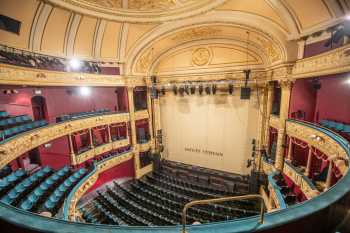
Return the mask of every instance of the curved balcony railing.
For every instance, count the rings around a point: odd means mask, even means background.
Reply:
[[[100,173],[120,164],[132,158],[132,154],[130,150],[123,153],[112,156],[98,162],[94,162],[93,168],[74,188],[70,193],[66,199],[64,203],[63,210],[64,220],[75,220],[76,206],[80,199],[90,187],[92,187],[97,180]]]
[[[29,151],[53,140],[72,133],[82,130],[99,126],[112,124],[117,123],[125,122],[129,121],[129,114],[125,113],[120,114],[113,113],[107,114],[101,116],[97,116],[75,120],[67,121],[60,123],[51,124],[44,127],[34,129],[17,135],[4,141],[0,142],[0,168],[6,165],[18,157]]]
[[[269,188],[271,197],[273,198],[277,208],[279,209],[283,209],[287,208],[287,206],[285,202],[282,194],[280,190],[280,187],[278,186],[273,178],[273,177],[276,173],[274,172],[268,175]]]
[[[189,233],[204,233],[217,232],[224,233],[247,232],[269,232],[270,229],[278,229],[282,232],[290,227],[298,227],[299,232],[306,232],[309,226],[303,231],[304,224],[297,222],[306,218],[318,221],[317,224],[311,227],[316,230],[321,229],[328,223],[319,217],[325,216],[326,219],[332,208],[327,208],[341,201],[350,192],[350,175],[346,169],[343,177],[333,186],[326,191],[304,202],[296,204],[287,208],[265,214],[265,220],[263,224],[257,224],[258,220],[258,216],[229,221],[190,226],[186,228]],[[120,232],[141,233],[145,232],[166,233],[179,233],[181,230],[181,226],[149,227],[136,227],[101,225],[97,225],[74,222],[70,222],[41,216],[28,212],[0,203],[0,218],[21,227],[27,227],[33,230],[46,232],[48,228],[52,232],[68,233],[69,232],[79,232],[94,233],[97,231],[101,233],[114,232]],[[336,133],[311,124],[289,120],[287,124],[298,125],[299,129],[308,132],[313,131],[328,137],[334,147],[344,152],[348,160],[350,156],[349,144]],[[322,211],[322,215],[318,214]]]

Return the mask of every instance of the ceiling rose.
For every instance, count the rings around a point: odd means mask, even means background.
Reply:
[[[185,18],[206,12],[225,2],[227,0],[47,0],[55,5],[69,9],[82,14],[86,14],[97,17],[116,21],[135,22],[161,22]]]

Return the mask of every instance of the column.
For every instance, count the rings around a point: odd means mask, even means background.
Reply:
[[[266,136],[265,135],[267,132],[266,127],[268,127],[268,125],[267,118],[268,120],[267,111],[268,91],[268,87],[269,86],[265,85],[257,88],[260,88],[259,97],[258,97],[259,99],[261,94],[261,99],[260,103],[263,103],[260,105],[259,114],[259,127],[257,143],[257,148],[259,151],[257,154],[256,160],[257,168],[261,168],[261,163],[260,165],[261,159],[261,150],[265,148],[265,140]]]
[[[297,42],[298,44],[298,59],[303,59],[304,57],[304,53],[305,49],[306,41],[307,40],[303,39]]]
[[[71,164],[74,165],[76,164],[76,156],[74,152],[73,144],[72,139],[72,135],[70,134],[68,134],[69,146],[70,150]]]
[[[133,158],[134,160],[134,170],[136,179],[140,178],[138,174],[139,174],[140,166],[139,149],[139,145],[137,144],[136,131],[135,117],[134,100],[134,94],[133,96],[134,87],[132,86],[128,86],[128,102],[129,110],[130,120],[132,143],[132,148],[134,156]]]
[[[333,160],[329,160],[329,164],[327,176],[326,180],[325,189],[326,190],[327,190],[331,187],[332,173],[333,164]]]
[[[108,137],[109,143],[112,143],[112,139],[110,125],[107,125]]]
[[[287,160],[290,161],[292,161],[292,157],[293,147],[292,149],[293,145],[292,139],[293,138],[289,137],[289,141],[288,152]]]
[[[149,128],[150,140],[152,149],[153,151],[155,146],[154,144],[154,140],[153,123],[153,114],[152,107],[151,90],[151,86],[148,86],[147,93],[147,103],[148,115],[149,115],[148,122]]]
[[[131,129],[132,145],[133,146],[137,144],[136,136],[136,132],[135,115],[134,102],[133,93],[134,87],[130,86],[129,88],[128,86],[128,104],[129,108],[130,122]]]
[[[310,174],[312,159],[313,154],[312,152],[312,148],[309,144],[309,150],[308,155],[307,164],[305,172],[305,176],[307,176],[307,178]]]
[[[290,97],[292,86],[293,84],[291,80],[280,81],[281,91],[281,103],[279,121],[279,125],[277,142],[275,166],[277,170],[283,171],[284,163],[284,155],[285,151],[284,148],[285,138],[286,134],[285,133],[286,121],[288,118],[289,111]]]
[[[89,127],[89,131],[90,143],[91,149],[93,149],[95,147],[93,141],[92,129],[90,128]]]
[[[269,135],[270,137],[269,130],[269,123],[272,110],[273,101],[274,93],[274,86],[272,82],[269,82],[267,88],[267,95],[266,112],[265,133],[265,137],[264,144],[266,149],[268,148],[269,144]]]

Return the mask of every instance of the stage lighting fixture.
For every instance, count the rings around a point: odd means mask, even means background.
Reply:
[[[165,95],[165,93],[166,91],[164,86],[162,86],[161,89],[161,94],[164,95]]]
[[[234,88],[233,84],[229,84],[228,86],[228,90],[229,94],[231,94],[232,96],[234,89]]]
[[[177,95],[177,90],[178,92],[177,87],[176,85],[175,85],[173,85],[173,91],[174,95]]]
[[[208,86],[206,86],[205,89],[206,94],[210,95],[211,93],[210,87]]]
[[[189,95],[190,93],[189,88],[190,87],[186,84],[184,89],[186,94]]]
[[[184,94],[185,90],[183,86],[180,86],[179,91],[179,93],[182,97]]]
[[[213,95],[215,95],[217,90],[217,88],[216,84],[213,84],[212,87],[212,91]]]
[[[69,61],[69,65],[73,70],[77,70],[80,69],[81,65],[82,65],[81,61],[75,58],[74,58]]]
[[[203,86],[204,85],[200,84],[198,90],[200,95],[202,95],[203,91]]]
[[[79,93],[83,96],[89,96],[91,94],[91,90],[90,87],[80,87],[79,89]]]
[[[196,90],[196,89],[195,85],[191,85],[190,90],[191,95],[194,95]]]

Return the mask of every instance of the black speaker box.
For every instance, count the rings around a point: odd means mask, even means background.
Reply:
[[[251,89],[250,87],[242,87],[241,90],[241,95],[240,99],[250,99]]]

